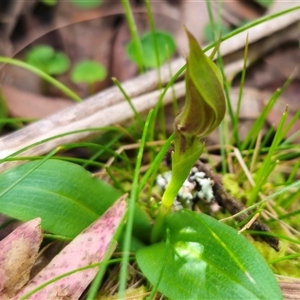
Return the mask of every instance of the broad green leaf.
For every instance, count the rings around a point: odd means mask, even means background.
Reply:
[[[159,64],[157,64],[157,60],[155,50],[153,36],[151,32],[144,33],[141,38],[141,42],[143,54],[143,63],[145,67],[153,68],[157,67],[166,61],[170,57],[174,54],[176,47],[173,37],[169,34],[165,32],[161,31],[156,31],[155,36],[157,43],[159,55]],[[136,49],[133,42],[130,42],[127,46],[127,53],[129,57],[133,62],[138,63],[137,54]]]
[[[162,277],[157,289],[170,299],[282,299],[282,295],[273,273],[263,258],[244,236],[240,235],[236,230],[206,215],[184,210],[171,215],[167,220],[167,226],[170,230],[170,242],[168,250],[164,242],[158,243],[142,249],[137,252],[137,261],[140,268],[151,283],[155,286],[160,276]]]
[[[38,217],[42,218],[42,228],[55,234],[64,236],[68,238],[73,238],[93,222],[101,215],[122,195],[118,190],[94,177],[87,171],[83,168],[75,164],[60,160],[50,159],[37,167],[40,161],[34,161],[18,166],[0,174],[0,212],[15,218],[25,221]],[[141,234],[141,230],[150,226],[149,222],[141,210],[142,209],[136,208],[137,232]]]

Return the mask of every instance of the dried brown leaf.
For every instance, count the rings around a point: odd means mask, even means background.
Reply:
[[[34,263],[37,260],[38,252],[42,239],[42,234],[40,226],[41,220],[39,217],[20,226],[0,242],[0,298],[10,297],[23,287],[29,279],[30,272]]]

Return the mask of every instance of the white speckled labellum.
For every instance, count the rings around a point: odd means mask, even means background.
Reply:
[[[58,276],[76,269],[82,267],[101,262],[109,248],[115,234],[119,226],[123,221],[127,206],[126,200],[126,195],[124,195],[97,220],[80,234],[68,245],[38,274],[31,280],[29,284],[16,295],[14,299],[18,299],[42,284]],[[27,299],[78,299],[83,292],[93,279],[100,267],[94,267],[71,274],[56,281],[48,285],[31,296]]]
[[[33,265],[37,258],[40,245],[42,241],[42,232],[40,226],[41,220],[40,218],[36,218],[21,225],[0,242],[0,298],[5,300],[5,297],[11,297],[27,283]]]

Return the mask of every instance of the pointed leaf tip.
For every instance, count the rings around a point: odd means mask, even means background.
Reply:
[[[187,58],[187,68],[185,76],[186,86],[186,100],[185,105],[182,111],[175,120],[175,130],[186,136],[196,136],[201,138],[207,135],[215,129],[220,123],[224,117],[226,108],[225,97],[224,98],[222,77],[216,65],[206,56],[193,35],[185,28],[188,39],[190,51]]]

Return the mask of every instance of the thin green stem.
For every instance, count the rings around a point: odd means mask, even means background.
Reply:
[[[240,113],[242,98],[244,87],[246,75],[247,66],[248,52],[248,35],[247,35],[245,47],[244,56],[244,63],[241,76],[241,82],[239,87],[239,91],[237,107],[235,117],[235,121],[233,124],[233,135],[236,143],[239,150],[241,150],[241,142],[239,137],[239,133],[238,126]]]
[[[137,157],[131,193],[128,208],[128,219],[125,231],[124,237],[124,241],[122,261],[121,265],[120,276],[119,295],[120,299],[123,299],[125,295],[126,284],[127,280],[128,269],[129,253],[131,242],[132,232],[134,217],[134,213],[136,201],[138,197],[138,193],[139,187],[138,183],[142,161],[144,149],[146,143],[146,139],[148,131],[149,124],[153,116],[153,110],[151,110],[148,115],[145,124],[141,141]]]
[[[153,243],[157,242],[162,238],[165,220],[169,213],[171,208],[170,206],[168,207],[164,204],[162,203],[161,205],[152,230],[151,235],[151,242]]]
[[[142,119],[140,115],[137,111],[130,98],[126,92],[123,88],[121,84],[117,79],[118,78],[113,77],[112,80],[114,83],[119,89],[122,93],[124,97],[127,101],[134,114],[135,117],[142,129],[144,124]]]
[[[92,300],[97,298],[98,291],[101,284],[107,268],[110,263],[110,258],[114,251],[117,244],[117,239],[118,241],[123,231],[126,218],[127,218],[127,214],[124,214],[123,218],[122,219],[119,224],[120,224],[117,229],[112,239],[106,252],[104,257],[101,262],[102,263],[98,272],[89,290],[89,291],[88,295],[86,299],[88,300]],[[130,260],[129,256],[128,258],[128,262]]]
[[[60,90],[66,95],[76,102],[80,102],[82,101],[80,97],[71,90],[61,83],[46,73],[35,67],[29,64],[15,59],[3,57],[0,56],[0,62],[9,64],[17,66],[25,69],[39,76]]]
[[[157,67],[158,81],[158,87],[160,88],[162,87],[161,78],[160,67],[161,63],[160,62],[159,53],[158,44],[156,36],[156,31],[154,22],[153,15],[151,8],[150,2],[149,0],[145,0],[145,3],[147,11],[147,15],[149,22],[151,30],[151,32],[153,40],[153,44],[155,52],[156,61],[158,68]]]
[[[139,186],[138,193],[140,193],[146,184],[151,175],[154,174],[157,169],[160,165],[161,161],[164,159],[165,155],[170,147],[171,144],[174,138],[174,134],[172,134],[165,143],[159,152],[155,157],[150,167],[143,176],[140,181]]]
[[[137,60],[140,73],[143,73],[144,71],[143,56],[143,52],[141,43],[139,38],[137,29],[136,25],[131,8],[130,3],[128,0],[121,0],[124,9],[127,22],[131,36],[133,42],[136,50],[137,56]]]
[[[102,261],[98,263],[90,264],[90,265],[79,268],[75,270],[70,271],[56,277],[55,277],[48,281],[40,285],[40,286],[24,295],[24,296],[20,298],[20,300],[24,300],[27,299],[34,294],[45,287],[58,280],[73,274],[78,272],[93,268],[98,267],[102,265]],[[121,260],[119,259],[110,259],[108,263],[110,264],[117,263]]]
[[[248,202],[249,205],[252,205],[255,201],[261,188],[265,183],[266,182],[269,175],[274,168],[276,162],[272,162],[272,160],[274,153],[278,146],[282,138],[282,135],[283,127],[285,123],[287,116],[287,112],[286,110],[283,114],[278,126],[276,133],[269,151],[256,177],[256,184],[254,188],[250,198]]]

